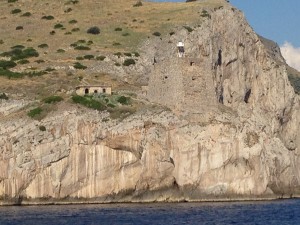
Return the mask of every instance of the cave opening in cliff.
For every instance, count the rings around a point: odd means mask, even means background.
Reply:
[[[247,103],[249,102],[249,100],[251,93],[251,89],[247,90],[247,91],[244,97],[244,102]]]

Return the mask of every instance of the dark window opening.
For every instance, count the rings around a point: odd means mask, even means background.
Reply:
[[[106,89],[104,87],[102,91],[104,93],[106,93]]]
[[[190,66],[192,66],[196,63],[195,62],[191,61],[190,64]]]
[[[169,77],[167,76],[163,77],[166,79]]]
[[[87,87],[85,90],[85,94],[89,94],[89,89]]]
[[[98,92],[98,90],[94,90],[94,93],[97,94]]]

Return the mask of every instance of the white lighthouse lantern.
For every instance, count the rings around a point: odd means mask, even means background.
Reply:
[[[184,51],[185,53],[184,47],[184,43],[180,41],[180,43],[179,41],[177,45],[178,51],[178,57],[181,58],[184,56]]]

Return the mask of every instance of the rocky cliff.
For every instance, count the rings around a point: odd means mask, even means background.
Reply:
[[[148,38],[140,49],[145,52],[140,62],[144,72],[137,80],[147,82],[149,87],[147,98],[152,107],[148,107],[123,120],[110,120],[106,112],[91,111],[74,106],[66,107],[61,104],[56,111],[39,121],[18,114],[20,109],[30,103],[6,100],[1,103],[0,130],[0,195],[2,204],[22,203],[119,202],[225,200],[289,197],[300,195],[300,100],[289,83],[285,65],[272,56],[262,41],[247,23],[242,13],[226,3],[223,7],[199,9],[202,13],[197,24],[174,28],[174,34],[160,37]],[[177,58],[177,41],[185,42],[185,57]]]

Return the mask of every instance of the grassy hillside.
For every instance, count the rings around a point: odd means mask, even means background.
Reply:
[[[0,54],[5,62],[11,58],[17,65],[12,68],[1,68],[0,60],[0,92],[19,93],[31,97],[42,97],[61,89],[69,90],[81,83],[82,79],[89,81],[91,76],[87,77],[84,68],[96,63],[101,65],[103,59],[109,54],[128,53],[139,55],[138,47],[141,42],[154,33],[164,35],[172,31],[172,27],[195,23],[201,19],[202,8],[215,8],[225,3],[220,0],[209,0],[202,2],[180,3],[164,3],[144,2],[140,5],[138,0],[62,0],[58,1],[42,0],[32,0],[28,1],[18,0],[2,0],[0,4],[1,19],[0,24]],[[114,87],[124,86],[124,83],[120,82],[114,77],[110,77],[105,74],[94,74],[92,82],[105,82],[112,83]],[[77,65],[76,72],[70,73],[59,69],[60,66],[64,67]],[[99,34],[86,33],[88,29],[95,26],[101,30]],[[22,54],[26,51],[36,51],[37,54],[30,55]],[[17,73],[6,72],[9,70]]]

